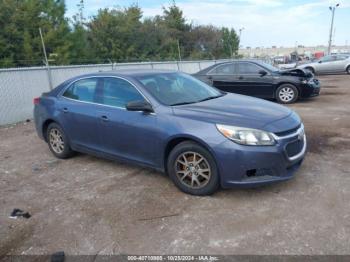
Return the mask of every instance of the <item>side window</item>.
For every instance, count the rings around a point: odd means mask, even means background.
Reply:
[[[259,74],[259,72],[261,69],[260,67],[254,64],[250,63],[238,63],[238,73],[241,74]]]
[[[323,63],[324,62],[328,62],[335,61],[336,60],[336,56],[326,56],[321,59]]]
[[[101,103],[106,105],[125,108],[126,104],[131,101],[144,100],[143,96],[139,92],[135,87],[128,82],[122,79],[114,78],[104,78],[103,92],[102,93]]]
[[[217,74],[221,75],[234,74],[234,64],[223,64],[225,65],[220,65],[215,68],[208,73],[210,74]]]
[[[335,60],[340,61],[345,60],[350,56],[342,55],[337,55],[337,59]]]
[[[97,85],[98,80],[95,78],[88,78],[90,79],[86,79],[80,80],[71,85],[63,94],[63,96],[69,98],[81,101],[90,102],[95,102],[95,93]]]

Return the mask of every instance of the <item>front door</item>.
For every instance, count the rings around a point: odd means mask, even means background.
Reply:
[[[118,157],[145,163],[149,165],[155,165],[156,158],[155,155],[156,135],[158,131],[156,114],[133,111],[127,111],[125,107],[128,102],[133,101],[146,100],[141,94],[132,84],[125,80],[120,78],[105,77],[103,87],[100,93],[101,97],[100,101],[102,105],[97,113],[99,118],[98,123],[99,134],[100,134],[104,152],[114,155]]]
[[[273,83],[273,79],[271,74],[265,69],[253,63],[249,62],[239,62],[236,67],[237,73],[237,85],[239,90],[241,90],[241,93],[246,95],[264,98],[272,98],[274,94]],[[263,69],[267,74],[265,75],[259,74]]]
[[[334,68],[334,67],[336,63],[336,56],[334,55],[328,55],[330,56],[326,56],[322,58],[321,58],[315,66],[315,69],[317,73],[325,73],[335,71]]]

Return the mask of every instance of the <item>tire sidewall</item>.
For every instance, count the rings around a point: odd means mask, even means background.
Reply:
[[[64,159],[69,157],[72,156],[73,152],[70,147],[69,141],[67,136],[61,126],[56,123],[52,123],[48,126],[47,130],[46,135],[48,145],[51,152],[58,158]],[[53,128],[58,129],[62,135],[62,136],[64,143],[64,148],[63,152],[59,154],[53,150],[49,140],[49,136],[50,132]]]
[[[213,157],[208,150],[196,143],[187,141],[188,142],[183,142],[177,145],[170,153],[167,160],[167,172],[169,176],[177,187],[182,191],[189,194],[196,195],[210,195],[214,193],[219,187],[219,175],[216,163]],[[210,166],[211,173],[211,177],[207,185],[202,188],[198,189],[193,189],[186,186],[180,182],[176,174],[175,169],[175,163],[178,156],[187,151],[192,151],[201,154],[207,161]]]
[[[346,69],[347,74],[350,74],[350,64]]]
[[[299,92],[297,88],[294,85],[290,84],[283,84],[277,88],[276,93],[276,99],[279,103],[284,104],[289,104],[293,103],[297,100],[299,96]],[[291,100],[287,102],[280,99],[279,94],[282,89],[284,88],[287,87],[291,88],[294,92],[294,98]]]

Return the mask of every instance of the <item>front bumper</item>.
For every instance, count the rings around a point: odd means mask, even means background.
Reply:
[[[316,79],[312,79],[311,81],[306,84],[302,84],[301,87],[301,97],[305,98],[310,97],[318,96],[320,93],[321,89],[321,85],[320,81]]]
[[[220,158],[218,162],[222,188],[241,187],[252,187],[264,185],[291,179],[300,166],[306,153],[307,144],[303,126],[292,133],[282,136],[276,136],[277,145],[271,146],[244,146],[240,145],[228,140],[215,149],[216,158]],[[300,146],[300,148],[296,147],[295,145]]]

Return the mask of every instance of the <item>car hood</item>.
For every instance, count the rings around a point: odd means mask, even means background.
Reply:
[[[226,94],[226,95],[218,98],[193,104],[173,107],[173,111],[176,116],[194,119],[195,120],[209,122],[217,124],[223,124],[251,128],[260,129],[271,132],[282,132],[294,128],[300,124],[300,119],[296,113],[286,107],[264,100],[242,95],[232,94]]]
[[[278,73],[281,75],[293,76],[300,77],[304,77],[309,78],[313,76],[313,74],[309,71],[303,68],[301,68],[297,67],[299,68],[295,68],[284,70],[280,70]]]

